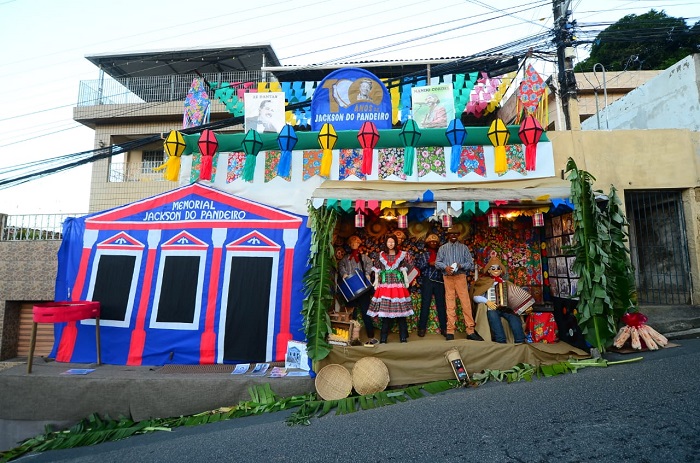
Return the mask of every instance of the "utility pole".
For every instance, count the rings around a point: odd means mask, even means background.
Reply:
[[[553,5],[555,40],[557,48],[559,90],[562,103],[562,107],[565,118],[566,130],[580,130],[580,119],[577,96],[576,82],[573,69],[573,65],[574,51],[572,46],[573,34],[573,24],[569,21],[571,0],[553,0]]]

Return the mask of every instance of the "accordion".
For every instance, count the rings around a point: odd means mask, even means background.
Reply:
[[[487,291],[487,300],[495,303],[499,309],[506,309],[518,315],[522,315],[528,313],[535,302],[534,298],[528,292],[516,285],[507,283],[498,283]]]

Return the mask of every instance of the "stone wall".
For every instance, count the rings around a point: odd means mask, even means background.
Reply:
[[[62,241],[0,241],[0,360],[17,357],[16,351],[19,333],[19,311],[22,303],[54,301],[54,290],[57,268],[57,253]]]

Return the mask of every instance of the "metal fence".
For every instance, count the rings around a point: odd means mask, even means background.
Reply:
[[[101,80],[80,81],[78,101],[77,106],[88,106],[114,104],[131,104],[155,102],[184,101],[194,78],[199,77],[195,74],[188,74],[184,75],[170,75],[123,78],[118,80],[108,76]],[[262,81],[262,71],[246,71],[244,72],[234,72],[203,74],[204,78],[209,82],[224,82],[229,83],[235,88],[243,88],[243,83]]]
[[[109,182],[113,183],[126,182],[155,181],[166,181],[162,171],[155,171],[155,168],[160,167],[164,161],[147,161],[145,162],[124,162],[126,163],[111,162],[109,168]]]
[[[690,270],[689,254],[681,192],[670,190],[640,191],[626,190],[625,195],[627,216],[630,223],[630,250],[635,271],[638,300],[640,304],[682,305],[691,303],[692,285]]]
[[[61,240],[64,220],[69,217],[76,217],[85,215],[85,213],[67,214],[39,214],[17,215],[8,215],[0,214],[0,241],[23,241],[46,240]]]

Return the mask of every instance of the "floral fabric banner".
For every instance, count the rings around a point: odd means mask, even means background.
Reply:
[[[200,179],[201,153],[195,152],[192,156],[192,163],[190,175],[190,183],[195,183]],[[211,182],[214,183],[216,179],[216,168],[219,156],[219,152],[216,152],[213,157],[212,162],[212,171]]]
[[[443,177],[446,177],[446,171],[444,155],[444,147],[422,147],[420,148],[416,148],[416,162],[418,169],[418,176],[422,177],[431,172],[437,173]]]
[[[484,177],[486,176],[486,170],[484,152],[483,146],[462,146],[460,165],[457,173],[460,178],[463,177],[472,172]]]
[[[277,150],[273,150],[265,152],[265,163],[264,182],[266,183],[278,176],[278,166],[281,156],[281,151]],[[291,171],[289,176],[280,176],[287,181],[291,181]]]
[[[385,148],[378,150],[379,174],[379,179],[385,179],[393,174],[403,180],[407,178],[403,171],[404,159],[404,148]]]
[[[323,150],[307,150],[303,151],[303,180],[305,181],[316,175],[320,175],[320,167]]]
[[[236,180],[242,176],[243,168],[244,167],[246,154],[243,152],[233,152],[229,154],[227,166],[227,171],[226,182],[231,183]]]
[[[341,149],[339,155],[339,180],[343,180],[353,175],[360,179],[364,180],[366,177],[364,173],[362,173],[362,151],[355,149]]]
[[[517,172],[524,175],[527,175],[525,164],[525,156],[523,146],[524,145],[519,144],[515,145],[506,145],[507,169]],[[501,176],[505,175],[507,172],[500,173],[497,175]]]

